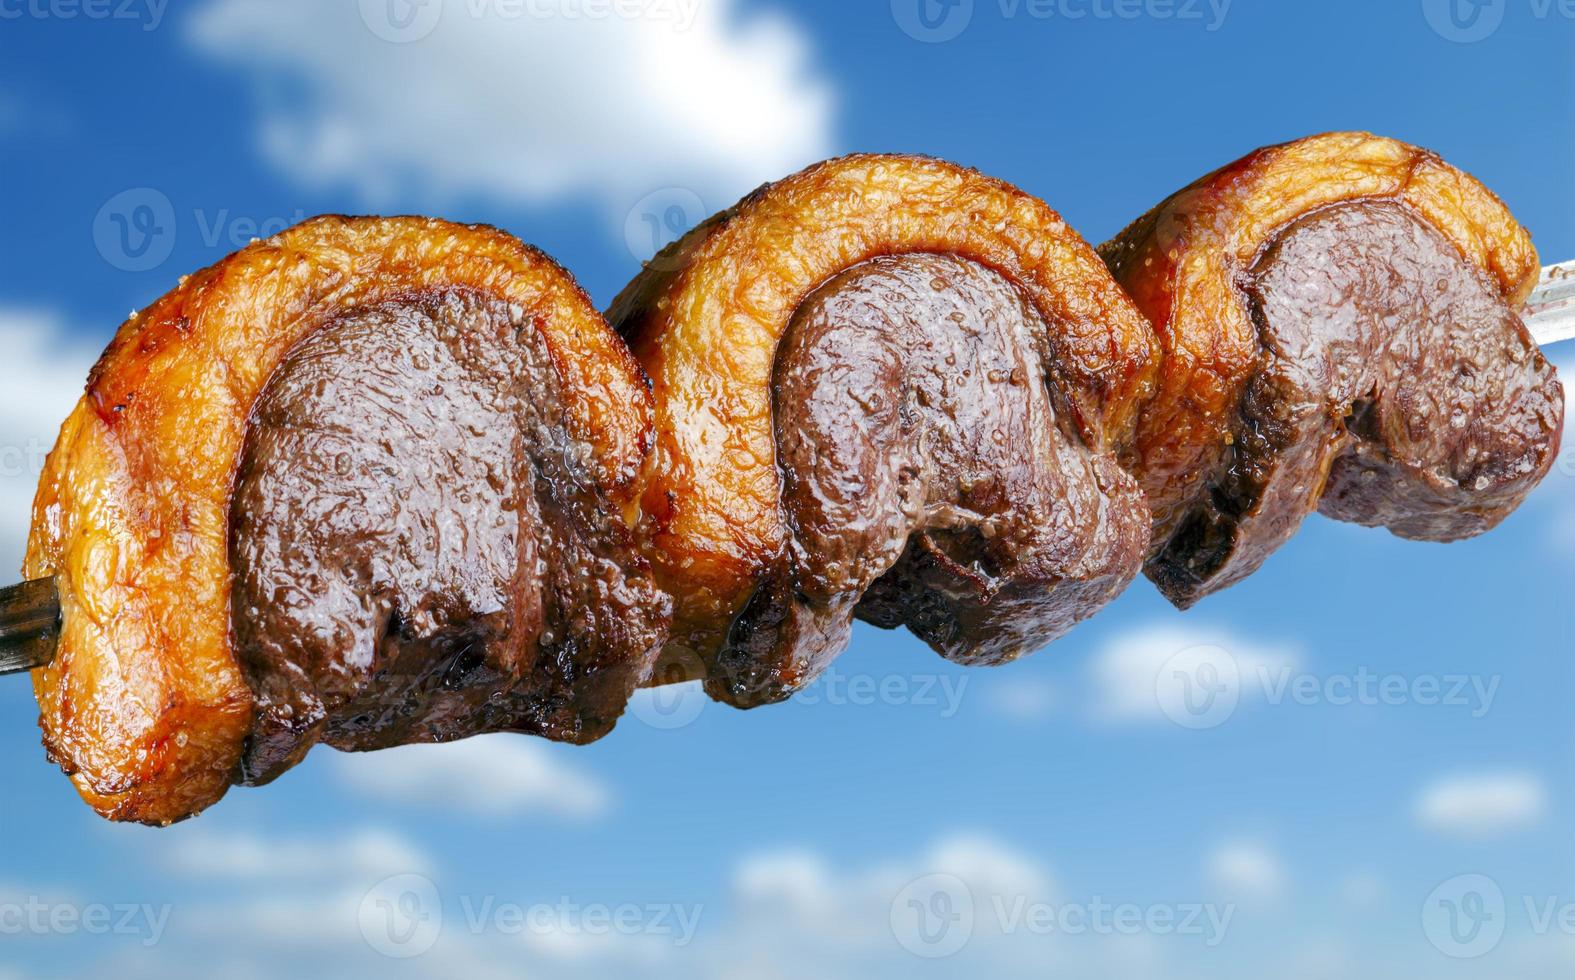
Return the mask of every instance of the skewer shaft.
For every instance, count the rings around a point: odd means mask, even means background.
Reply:
[[[47,664],[53,659],[60,622],[60,606],[54,578],[45,578],[0,589],[0,675],[27,671]]]
[[[1524,315],[1524,319],[1538,345],[1545,347],[1575,337],[1575,259],[1543,268],[1541,280],[1529,299]]]

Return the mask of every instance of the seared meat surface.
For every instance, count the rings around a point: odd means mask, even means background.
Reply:
[[[974,171],[925,157],[862,154],[826,162],[760,189],[675,242],[626,287],[604,319],[552,260],[497,230],[416,218],[315,218],[199,272],[122,326],[65,426],[40,483],[24,575],[55,580],[62,612],[55,661],[33,673],[46,747],[94,809],[113,819],[168,823],[209,807],[233,784],[274,780],[320,742],[353,751],[507,730],[584,743],[608,733],[637,686],[702,678],[712,696],[743,708],[782,700],[811,682],[846,647],[854,619],[910,630],[943,655],[966,664],[1002,664],[1049,642],[1108,603],[1141,569],[1184,608],[1254,572],[1313,511],[1427,540],[1453,540],[1495,527],[1549,471],[1563,430],[1563,390],[1517,315],[1539,268],[1528,234],[1481,184],[1423,150],[1364,134],[1332,134],[1259,150],[1173,194],[1096,253],[1041,200]]]

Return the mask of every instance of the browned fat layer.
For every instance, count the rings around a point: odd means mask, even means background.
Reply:
[[[1138,487],[1109,454],[1091,451],[1077,434],[1047,366],[1049,329],[1036,309],[1002,275],[977,263],[949,255],[913,254],[872,259],[834,276],[796,310],[776,354],[773,399],[777,451],[790,544],[733,628],[708,683],[715,695],[740,706],[779,700],[814,677],[846,646],[854,616],[887,628],[905,625],[942,654],[965,664],[999,664],[1049,642],[1117,595],[1141,568],[1150,519]]]
[[[1316,509],[1337,519],[1386,527],[1404,537],[1446,541],[1483,533],[1505,518],[1546,474],[1558,451],[1564,399],[1555,373],[1492,281],[1411,208],[1393,202],[1352,202],[1320,210],[1292,224],[1265,250],[1252,272],[1245,296],[1259,332],[1263,353],[1245,392],[1225,463],[1176,534],[1149,566],[1152,577],[1173,601],[1185,606],[1252,573]]]
[[[491,730],[521,730],[569,741],[593,740],[611,728],[663,639],[669,606],[588,475],[588,448],[568,435],[557,376],[523,311],[491,296],[451,289],[347,312],[299,344],[280,365],[253,409],[231,504],[232,607],[236,650],[259,706],[242,766],[245,782],[266,783],[294,764],[320,739],[347,751],[453,739]]]

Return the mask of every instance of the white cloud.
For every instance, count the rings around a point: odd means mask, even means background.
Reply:
[[[202,52],[254,72],[262,96],[259,138],[268,159],[301,181],[356,188],[373,206],[399,192],[433,200],[464,193],[534,205],[582,197],[606,205],[620,220],[647,193],[671,186],[688,189],[714,211],[765,180],[777,178],[831,153],[831,99],[825,82],[808,71],[804,36],[779,16],[739,17],[733,0],[627,0],[640,16],[596,15],[580,0],[454,0],[435,8],[426,0],[364,0],[360,3],[323,4],[316,0],[216,0],[189,21],[189,38]],[[402,10],[416,18],[405,34],[387,16]],[[408,43],[389,43],[389,35],[415,38]]]
[[[68,335],[62,317],[42,310],[0,308],[0,349],[6,352],[0,364],[0,584],[7,584],[21,566],[33,499],[44,460],[58,435],[59,428],[83,392],[88,373],[99,351]]]
[[[1549,794],[1541,777],[1528,773],[1481,773],[1449,776],[1438,780],[1423,789],[1416,806],[1417,819],[1427,829],[1445,835],[1474,838],[1493,837],[1525,829],[1537,824],[1547,815]]]
[[[1006,960],[1021,965],[1026,957],[1042,968],[1061,963],[1068,952],[1043,934],[1030,935],[1019,920],[1002,919],[1057,902],[1049,873],[1037,860],[991,838],[973,833],[950,836],[907,858],[860,864],[833,861],[816,851],[801,849],[759,853],[741,860],[734,871],[730,915],[708,951],[716,962],[730,966],[715,972],[717,977],[886,976],[893,972],[869,969],[872,964],[900,967],[899,975],[914,976],[932,955],[958,968],[965,963],[991,974]]]
[[[995,678],[987,691],[992,710],[1007,719],[1020,722],[1042,721],[1053,712],[1060,702],[1060,695],[1054,685],[1044,681],[1025,678],[1013,679]]]
[[[1105,976],[1171,977],[1180,957],[1213,947],[1189,926],[1185,933],[1114,926],[1121,916],[1142,918],[1156,910],[1183,915],[1182,906],[1197,912],[1196,929],[1212,934],[1215,945],[1227,938],[1235,909],[1196,901],[1167,905],[1099,889],[1077,894],[1055,880],[1041,861],[991,837],[972,834],[949,837],[909,858],[871,863],[837,862],[809,849],[759,854],[740,862],[734,875],[732,911],[709,948],[713,961],[726,966],[704,976],[735,977]]]
[[[946,837],[917,852],[883,860],[833,860],[816,850],[776,850],[745,857],[733,866],[729,901],[719,908],[681,890],[660,895],[688,912],[668,910],[648,929],[587,930],[596,902],[619,903],[617,894],[544,895],[496,893],[452,874],[431,874],[429,895],[393,878],[371,885],[342,877],[293,878],[268,872],[206,900],[180,903],[170,917],[169,941],[93,970],[95,975],[172,980],[223,973],[230,962],[280,968],[308,960],[321,975],[382,977],[448,975],[484,978],[547,974],[567,980],[613,975],[629,978],[690,977],[706,980],[768,980],[804,976],[866,980],[950,976],[1140,976],[1157,980],[1176,976],[1183,957],[1207,953],[1204,936],[1107,927],[1123,920],[1114,909],[1166,908],[1099,889],[1078,898],[1061,892],[1040,860],[992,837],[967,832]],[[411,961],[381,957],[390,906],[381,900],[398,895],[401,927],[419,918],[432,926],[430,948]],[[517,902],[532,909],[524,929],[505,930],[505,918],[488,918],[483,908]],[[911,920],[914,901],[934,916],[921,936]],[[643,898],[613,908],[650,909]]]
[[[1242,694],[1251,691],[1264,692],[1264,678],[1295,666],[1299,658],[1294,647],[1268,644],[1201,624],[1161,622],[1126,630],[1110,638],[1088,664],[1093,690],[1091,712],[1097,720],[1122,723],[1175,721],[1186,723],[1176,703],[1190,694],[1183,683],[1206,682],[1221,685],[1233,705]],[[1200,714],[1203,723],[1191,727],[1209,727],[1229,716],[1216,710],[1211,714]]]
[[[374,878],[397,874],[430,872],[433,864],[417,846],[400,835],[368,827],[335,837],[271,837],[239,832],[217,833],[203,830],[182,828],[172,831],[165,848],[163,866],[182,875],[253,879]]]
[[[989,837],[969,834],[947,837],[908,861],[881,863],[862,868],[840,868],[812,850],[793,850],[759,853],[740,862],[733,875],[733,888],[743,915],[742,931],[754,934],[757,924],[776,935],[809,933],[819,942],[841,945],[889,945],[892,941],[890,920],[892,903],[910,882],[932,876],[948,876],[963,882],[981,915],[975,931],[988,932],[993,920],[983,912],[996,896],[1009,904],[1021,898],[1037,902],[1050,901],[1051,877],[1037,861]]]
[[[535,811],[570,817],[595,816],[605,812],[610,803],[608,790],[598,781],[558,759],[567,748],[520,735],[494,734],[438,745],[408,745],[372,753],[350,753],[335,760],[347,786],[373,796],[396,801],[422,803],[483,816],[502,816]]]
[[[1257,901],[1273,901],[1283,894],[1287,881],[1287,874],[1279,855],[1262,842],[1250,840],[1236,840],[1223,843],[1207,855],[1205,865],[1207,876],[1213,885],[1231,898]]]

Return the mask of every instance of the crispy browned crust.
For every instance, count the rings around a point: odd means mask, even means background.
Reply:
[[[571,277],[544,254],[495,229],[420,218],[354,218],[318,217],[249,247],[190,277],[124,325],[91,374],[85,395],[66,422],[40,482],[24,571],[28,577],[58,576],[64,616],[57,658],[33,677],[46,747],[94,810],[112,819],[164,823],[189,816],[220,798],[229,786],[251,721],[252,699],[231,646],[227,538],[228,500],[251,406],[285,352],[331,318],[349,309],[439,289],[466,287],[518,304],[528,312],[560,375],[574,434],[594,447],[595,477],[613,500],[634,506],[635,481],[651,438],[650,398],[636,364]]]
[[[658,446],[643,498],[645,527],[657,573],[675,596],[675,625],[668,661],[687,652],[705,661],[785,540],[771,411],[772,368],[778,342],[798,305],[819,285],[850,266],[878,256],[922,252],[953,254],[995,269],[1020,287],[1054,329],[1052,367],[1089,445],[1100,449],[1125,437],[1150,389],[1152,330],[1115,285],[1093,250],[1043,202],[1002,181],[944,161],[915,156],[855,155],[825,162],[764,187],[670,246],[615,299],[608,316],[652,378],[656,400]]]
[[[1492,278],[1512,306],[1522,303],[1538,279],[1540,265],[1529,234],[1485,186],[1428,151],[1366,133],[1330,133],[1258,150],[1175,193],[1099,249],[1114,275],[1154,327],[1163,351],[1153,398],[1142,413],[1125,462],[1143,483],[1156,519],[1151,549],[1163,549],[1197,493],[1205,491],[1222,461],[1243,388],[1260,355],[1259,339],[1239,283],[1264,248],[1288,225],[1313,211],[1343,202],[1364,199],[1394,199],[1414,209]]]

